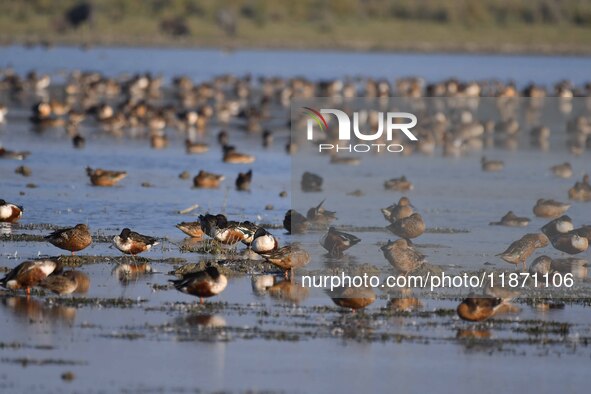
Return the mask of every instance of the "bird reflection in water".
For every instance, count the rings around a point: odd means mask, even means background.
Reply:
[[[275,300],[284,301],[295,304],[299,304],[309,297],[309,289],[302,286],[300,283],[272,275],[257,275],[251,277],[251,284],[253,292],[256,296],[261,297],[268,295]]]
[[[22,296],[13,296],[11,297],[1,298],[1,304],[12,312],[24,322],[28,324],[38,324],[58,322],[65,323],[68,325],[72,325],[75,319],[77,310],[76,308],[54,304],[49,306],[43,302],[30,297]]]
[[[197,326],[213,328],[221,328],[226,326],[226,321],[224,317],[220,315],[212,314],[194,314],[183,318],[185,323],[191,326]]]
[[[12,234],[12,223],[0,222],[0,235],[4,236],[8,236]]]
[[[391,310],[398,312],[406,312],[418,310],[423,308],[423,304],[418,298],[413,296],[412,290],[409,288],[401,288],[400,290],[392,294],[392,297],[389,301],[387,305]]]
[[[113,269],[112,274],[124,285],[137,281],[143,277],[151,274],[155,272],[149,263],[122,263],[124,264],[119,264]]]

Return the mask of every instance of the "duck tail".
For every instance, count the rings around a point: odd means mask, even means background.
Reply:
[[[324,199],[320,202],[316,208],[316,210],[320,209],[324,203],[326,199],[326,198]]]

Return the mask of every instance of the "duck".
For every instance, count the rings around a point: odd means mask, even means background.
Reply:
[[[85,146],[86,141],[84,137],[77,133],[72,137],[72,143],[75,149],[83,149]]]
[[[114,236],[112,241],[114,246],[119,250],[125,254],[129,254],[133,256],[149,250],[154,246],[159,244],[155,238],[137,233],[137,232],[132,231],[128,228],[124,228],[119,235]]]
[[[177,224],[176,227],[180,230],[187,235],[188,235],[193,238],[202,238],[205,233],[204,232],[201,226],[201,225],[200,221],[196,221],[192,222],[182,222]]]
[[[192,142],[192,141],[188,139],[185,141],[185,145],[187,154],[201,154],[205,153],[209,151],[209,145],[205,143],[197,142]]]
[[[384,217],[388,222],[393,223],[398,220],[411,216],[414,212],[414,208],[407,197],[401,197],[397,203],[393,204],[386,208],[382,208],[381,211]]]
[[[26,151],[14,151],[8,150],[1,145],[0,146],[0,159],[24,160],[30,155],[30,152]]]
[[[576,201],[586,202],[591,201],[591,185],[589,175],[585,174],[581,182],[576,182],[574,186],[569,189],[568,193],[569,199]]]
[[[270,148],[273,143],[273,132],[270,130],[267,129],[263,131],[262,138],[262,144],[263,148]]]
[[[529,268],[529,274],[538,274],[543,275],[548,274],[551,270],[553,260],[547,255],[543,255],[536,258],[532,263]]]
[[[278,240],[272,234],[262,227],[259,227],[254,234],[250,247],[255,253],[262,254],[269,253],[274,251],[278,249],[279,245]]]
[[[306,217],[308,221],[312,223],[325,225],[331,222],[336,219],[336,212],[326,210],[323,206],[326,199],[324,199],[315,207],[310,208],[307,213]]]
[[[323,178],[316,174],[309,172],[305,172],[302,176],[301,183],[301,187],[302,191],[307,192],[318,192],[322,191]]]
[[[90,179],[90,181],[93,186],[108,187],[114,186],[127,176],[127,172],[123,171],[116,171],[100,169],[93,169],[87,166],[86,171]]]
[[[227,163],[236,164],[249,164],[255,162],[255,156],[243,153],[237,152],[234,146],[225,145],[223,148],[223,162]]]
[[[21,218],[24,211],[24,207],[5,201],[4,199],[0,199],[0,222],[15,223]]]
[[[0,104],[0,124],[2,124],[6,122],[6,116],[8,112],[8,111],[7,107],[3,104]]]
[[[50,275],[44,280],[39,283],[38,286],[59,295],[66,295],[71,294],[76,291],[78,285],[77,282],[77,278],[73,276],[55,275]]]
[[[571,218],[567,214],[560,217],[555,219],[554,219],[542,227],[541,230],[546,236],[550,238],[556,235],[568,233],[574,229],[574,226]]]
[[[399,177],[401,178],[395,178],[385,181],[384,186],[385,190],[405,191],[409,191],[414,189],[414,185],[404,176]]]
[[[422,217],[419,213],[413,213],[411,216],[398,220],[386,227],[390,231],[396,235],[402,238],[411,239],[416,238],[423,234],[425,230],[425,224]]]
[[[66,228],[55,231],[44,238],[46,240],[58,248],[70,251],[73,256],[76,252],[84,249],[92,243],[92,237],[86,224],[78,224],[75,226],[70,228]]]
[[[221,182],[226,178],[222,175],[207,172],[203,170],[199,170],[201,171],[194,177],[193,182],[195,188],[206,188],[211,189],[220,187]]]
[[[426,256],[416,250],[410,241],[403,239],[399,239],[395,241],[388,241],[388,243],[380,248],[382,251],[384,256],[388,261],[396,270],[404,275],[406,275],[422,266],[426,261]]]
[[[591,245],[591,225],[585,225],[571,231],[574,233],[582,237],[586,237],[589,242]]]
[[[244,173],[240,172],[235,182],[236,188],[239,191],[249,191],[252,179],[252,173],[253,175],[252,169],[247,172]]]
[[[69,278],[76,281],[76,288],[73,293],[83,294],[87,293],[90,287],[90,279],[88,275],[83,272],[76,270],[63,271],[62,276]]]
[[[333,154],[330,158],[330,163],[332,164],[347,165],[355,166],[360,164],[362,160],[358,157]]]
[[[291,272],[293,277],[293,269],[300,268],[306,265],[310,262],[310,254],[298,244],[291,244],[268,253],[261,253],[260,255],[266,259],[267,261],[283,270],[286,278],[289,278]]]
[[[174,284],[175,289],[183,293],[199,297],[201,305],[203,303],[205,298],[207,298],[218,295],[226,289],[227,285],[227,280],[226,276],[219,272],[218,268],[209,264],[204,270],[188,273],[183,275],[182,279],[168,281]]]
[[[520,217],[516,215],[513,211],[510,211],[502,217],[500,221],[496,222],[490,222],[489,225],[499,225],[511,227],[526,227],[530,223],[530,219],[526,217]]]
[[[295,210],[291,209],[286,212],[283,221],[283,226],[286,231],[290,234],[301,234],[306,232],[308,227],[308,222],[307,218]]]
[[[573,170],[571,164],[568,162],[564,162],[564,163],[556,165],[550,167],[550,170],[555,176],[566,179],[570,178],[573,174]]]
[[[351,234],[340,231],[338,231],[335,227],[331,226],[326,234],[321,238],[320,243],[321,246],[328,251],[328,255],[331,257],[342,257],[344,251],[361,242],[361,239]]]
[[[497,297],[479,296],[475,294],[469,294],[458,306],[456,310],[458,316],[463,320],[471,322],[480,322],[488,319],[493,316],[502,308],[505,303],[502,299]]]
[[[258,228],[259,227],[249,221],[241,222],[228,221],[225,215],[220,214],[216,215],[207,214],[199,216],[202,228],[206,235],[223,244],[231,245],[242,242],[248,245],[252,242],[253,237]]]
[[[504,168],[504,162],[499,160],[487,160],[485,156],[484,155],[481,159],[481,166],[483,171],[488,172],[498,172],[503,170]]]
[[[538,217],[547,218],[555,218],[565,214],[571,205],[566,203],[559,202],[551,199],[538,199],[533,209],[533,213]]]
[[[376,292],[369,288],[344,287],[335,289],[332,291],[328,292],[331,299],[337,306],[348,309],[354,312],[358,310],[363,309],[372,304],[377,298]]]
[[[547,236],[542,233],[531,233],[525,235],[521,238],[513,243],[503,252],[496,255],[508,263],[517,264],[522,263],[524,271],[526,268],[526,260],[536,249],[545,247],[549,244],[549,240]]]
[[[256,224],[249,221],[244,221],[242,222],[230,222],[231,225],[235,225],[244,235],[241,242],[249,248],[254,240],[255,232],[261,227]]]
[[[227,131],[223,130],[220,130],[217,135],[217,141],[219,145],[223,146],[227,146],[229,143],[229,137]]]
[[[0,285],[10,290],[26,289],[26,295],[30,295],[30,289],[36,286],[53,273],[60,270],[61,268],[60,264],[56,261],[48,259],[38,260],[26,261],[18,265],[7,274],[4,278],[0,279]]]
[[[581,253],[587,250],[589,246],[589,242],[587,238],[581,236],[574,232],[570,232],[563,234],[558,234],[550,237],[550,241],[553,247],[558,250],[572,255],[576,254]]]

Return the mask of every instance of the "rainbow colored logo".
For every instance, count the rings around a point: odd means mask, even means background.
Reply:
[[[323,132],[324,131],[328,128],[327,122],[321,113],[309,107],[303,107],[304,111],[304,113],[313,119]]]

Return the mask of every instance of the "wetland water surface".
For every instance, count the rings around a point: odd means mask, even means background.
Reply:
[[[283,149],[290,136],[285,124],[288,110],[278,116],[273,147],[262,150],[259,138],[251,138],[234,123],[228,127],[232,143],[257,157],[256,163],[241,165],[223,164],[213,132],[207,138],[211,151],[201,155],[186,155],[182,137],[172,132],[168,148],[151,150],[148,138],[106,136],[90,124],[81,127],[88,140],[83,150],[73,149],[63,127],[35,131],[28,122],[30,102],[26,100],[10,110],[6,124],[0,127],[0,140],[5,147],[33,152],[24,162],[0,160],[1,197],[25,206],[25,214],[18,225],[2,228],[7,235],[1,242],[0,267],[7,269],[38,255],[57,256],[61,251],[39,238],[53,227],[87,223],[96,237],[93,245],[68,260],[90,276],[92,283],[87,295],[59,297],[38,292],[28,299],[19,294],[0,292],[0,390],[8,392],[140,392],[242,391],[325,392],[364,391],[435,392],[441,387],[454,387],[454,392],[528,392],[535,383],[537,392],[582,391],[586,385],[591,331],[588,301],[566,302],[544,310],[529,302],[518,304],[522,311],[477,324],[462,322],[455,315],[456,300],[444,300],[429,294],[419,294],[410,311],[385,292],[378,291],[378,300],[361,313],[352,314],[338,309],[322,290],[302,288],[276,278],[273,287],[260,290],[256,280],[270,268],[257,263],[236,267],[225,292],[201,305],[167,285],[168,272],[183,264],[220,256],[180,251],[195,248],[174,225],[208,211],[226,213],[230,218],[271,224],[282,245],[293,239],[281,229],[284,212],[292,206],[292,171],[297,185],[301,170],[320,171],[336,195],[363,189],[367,196],[327,199],[327,208],[337,210],[339,226],[384,227],[379,209],[398,199],[401,193],[383,194],[381,177],[375,180],[364,171],[381,162],[375,157],[353,170],[358,181],[345,186],[338,178],[340,166],[326,166],[326,156],[292,162]],[[589,151],[573,158],[564,147],[564,138],[553,135],[551,149],[546,153],[528,147],[526,137],[515,152],[491,147],[485,153],[507,163],[506,171],[496,174],[481,173],[478,153],[457,159],[416,155],[397,159],[390,176],[408,175],[416,188],[408,194],[430,228],[458,229],[462,232],[429,231],[416,242],[432,264],[475,271],[486,265],[506,269],[507,264],[494,257],[525,230],[487,225],[510,209],[530,218],[533,204],[540,197],[566,200],[566,190],[585,172],[591,172]],[[460,74],[459,64],[473,64],[465,78],[513,78],[520,86],[532,79],[549,84],[567,76],[581,83],[589,58],[575,58],[243,52],[228,55],[215,51],[94,49],[87,52],[61,47],[48,52],[11,47],[0,49],[1,60],[21,74],[33,68],[50,73],[72,68],[93,69],[113,76],[123,72],[150,71],[170,76],[184,72],[199,81],[222,72],[310,76],[320,78],[371,73],[366,64],[376,65],[375,77],[391,77],[389,68],[399,64],[403,75],[422,72],[428,80]],[[161,239],[161,245],[144,255],[156,272],[122,280],[113,272],[121,261],[120,253],[107,242],[125,226]],[[356,233],[364,242],[347,252],[350,263],[368,263],[387,273],[390,268],[385,259],[370,259],[368,252],[393,235],[371,228]],[[126,170],[130,175],[114,188],[92,188],[84,170],[86,166]],[[191,180],[177,177],[184,170],[194,175],[201,169],[224,174],[227,178],[218,190],[193,189]],[[233,186],[236,173],[253,168],[252,192],[238,193]],[[552,179],[548,167],[569,160],[576,174],[569,180]],[[589,203],[574,203],[569,213],[578,224],[591,223]],[[296,238],[307,245],[314,256],[321,256],[318,231]],[[316,193],[298,196],[297,203],[309,208],[325,196]],[[318,257],[305,270],[321,270],[332,263]],[[21,163],[31,168],[33,174],[26,178],[13,172]],[[345,210],[356,198],[366,203],[357,211]],[[547,221],[534,218],[527,231],[535,231]],[[177,212],[194,204],[200,207],[185,216]],[[429,59],[442,59],[444,66],[434,69]],[[71,382],[60,377],[68,370],[75,375]],[[408,68],[410,62],[425,63],[424,68]],[[536,253],[564,257],[547,249]],[[309,68],[307,59],[319,67]],[[287,199],[278,195],[287,190]]]

